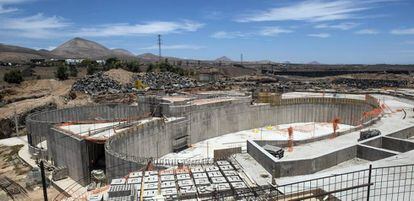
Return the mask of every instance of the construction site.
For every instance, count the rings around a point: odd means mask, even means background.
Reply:
[[[224,200],[365,200],[368,196],[375,200],[409,200],[414,193],[411,189],[414,185],[413,144],[414,128],[413,114],[414,100],[384,94],[350,94],[306,92],[277,93],[262,89],[251,91],[208,91],[189,93],[161,94],[139,94],[133,104],[103,104],[65,108],[34,113],[26,118],[28,144],[22,150],[29,153],[27,160],[32,161],[42,159],[51,170],[49,177],[52,185],[60,191],[53,200],[209,200],[213,199]]]

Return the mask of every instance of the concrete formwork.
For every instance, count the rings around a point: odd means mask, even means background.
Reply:
[[[375,117],[362,118],[364,112],[372,110],[375,106],[367,103],[361,100],[337,99],[329,98],[301,98],[281,101],[281,105],[273,106],[267,104],[251,105],[251,99],[247,98],[241,98],[239,99],[199,105],[186,105],[181,103],[177,105],[165,103],[162,104],[162,114],[168,117],[175,116],[182,116],[186,118],[170,122],[156,121],[141,126],[136,129],[130,129],[110,139],[106,145],[107,164],[108,167],[117,167],[112,171],[107,170],[108,178],[115,178],[126,174],[131,171],[136,170],[130,168],[142,167],[150,157],[157,158],[173,151],[172,146],[174,142],[175,136],[188,136],[188,143],[191,144],[214,137],[238,131],[271,125],[283,124],[299,122],[330,122],[335,118],[341,118],[341,123],[353,125],[358,125]],[[324,167],[315,167],[316,171]],[[339,157],[338,161],[347,160]]]

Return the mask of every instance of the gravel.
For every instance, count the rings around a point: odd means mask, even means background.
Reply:
[[[158,73],[152,72],[148,73],[141,73],[137,74],[134,76],[134,80],[139,80],[149,87],[150,90],[177,90],[186,88],[190,88],[198,86],[200,86],[196,81],[191,79],[187,77],[181,76],[177,74],[169,72],[160,72]]]
[[[89,75],[81,79],[74,83],[71,90],[74,91],[80,91],[88,94],[95,95],[107,94],[124,93],[129,93],[133,91],[132,89],[132,85],[128,84],[127,85],[123,85],[116,81],[112,79],[107,75],[101,72],[99,72],[92,75]]]

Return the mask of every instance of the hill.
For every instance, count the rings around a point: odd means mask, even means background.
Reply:
[[[44,50],[40,51],[33,49],[22,47],[10,45],[2,44],[0,42],[0,61],[7,62],[20,62],[29,61],[30,59],[51,58],[54,56],[49,52],[45,51]]]

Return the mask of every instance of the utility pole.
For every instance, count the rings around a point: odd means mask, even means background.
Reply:
[[[243,53],[241,53],[240,58],[240,62],[242,66],[243,64]]]
[[[18,136],[19,130],[18,120],[17,111],[16,104],[14,104],[14,113],[15,127],[16,133]]]
[[[161,36],[159,33],[158,38],[159,55],[159,62],[161,62]]]
[[[46,182],[45,174],[44,165],[43,159],[40,160],[40,165],[41,175],[42,181],[43,191],[44,201],[48,201],[47,193]]]

